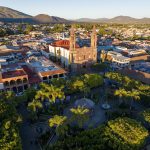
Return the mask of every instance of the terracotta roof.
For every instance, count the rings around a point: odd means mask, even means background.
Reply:
[[[51,45],[55,47],[61,47],[69,50],[70,46],[70,41],[68,40],[59,40],[54,42],[51,44]],[[76,48],[79,48],[79,46],[76,42]]]
[[[5,72],[2,73],[2,77],[3,79],[16,77],[21,76],[27,75],[25,71],[22,69],[20,69],[18,70]]]
[[[31,84],[36,83],[40,83],[41,81],[41,80],[36,73],[33,72],[28,66],[24,65],[25,66],[22,66],[25,72],[27,73],[29,82]]]
[[[58,69],[60,70],[56,70],[44,72],[39,73],[42,75],[40,76],[50,76],[58,74],[63,74],[67,72],[63,69]]]

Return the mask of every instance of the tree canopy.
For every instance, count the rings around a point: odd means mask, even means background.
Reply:
[[[107,149],[115,150],[119,149],[120,150],[139,150],[144,144],[145,140],[148,135],[148,131],[138,122],[132,119],[128,118],[117,118],[117,119],[109,121],[106,125],[102,125],[94,129],[87,130],[80,133],[78,135],[69,137],[60,141],[59,141],[51,147],[48,148],[50,149],[57,150],[59,149],[64,150],[68,149],[77,150],[81,149],[82,150],[89,150],[87,149],[96,150],[109,150]]]
[[[12,99],[14,100],[15,98],[14,94],[11,92],[3,92],[2,94],[1,92],[0,109],[0,123],[1,121],[0,128],[0,149],[3,150],[20,150],[22,149],[21,142],[17,125],[19,121],[20,116],[18,115],[14,104],[12,100]],[[2,96],[3,94],[3,98]],[[14,97],[12,97],[13,95]]]
[[[141,114],[144,120],[145,121],[150,124],[150,109],[145,109],[147,110],[144,110]]]

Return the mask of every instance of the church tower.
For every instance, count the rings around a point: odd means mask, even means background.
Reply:
[[[91,38],[91,48],[93,57],[92,55],[93,58],[93,61],[96,62],[97,62],[97,34],[95,24],[93,27]]]
[[[74,63],[75,52],[76,44],[76,38],[74,26],[72,24],[72,26],[70,30],[70,50],[69,61],[70,63]]]
[[[76,41],[75,30],[73,24],[70,30],[70,50],[73,51],[75,50]]]
[[[93,50],[97,48],[97,37],[96,28],[94,24],[91,37],[91,46]]]

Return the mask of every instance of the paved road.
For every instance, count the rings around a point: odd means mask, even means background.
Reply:
[[[23,118],[23,122],[20,128],[20,134],[22,141],[23,150],[40,150],[39,146],[38,145],[34,143],[37,136],[37,134],[33,126],[29,125],[28,121],[27,123],[27,118],[29,114],[25,106],[23,105],[21,105],[19,109],[19,113],[21,114]],[[32,144],[31,142],[32,140]]]

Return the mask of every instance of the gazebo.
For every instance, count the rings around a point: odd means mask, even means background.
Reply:
[[[86,98],[82,98],[80,99],[75,101],[74,106],[75,108],[76,106],[76,108],[80,106],[80,107],[84,107],[88,109],[93,110],[93,109],[95,105],[95,103],[91,100]]]

